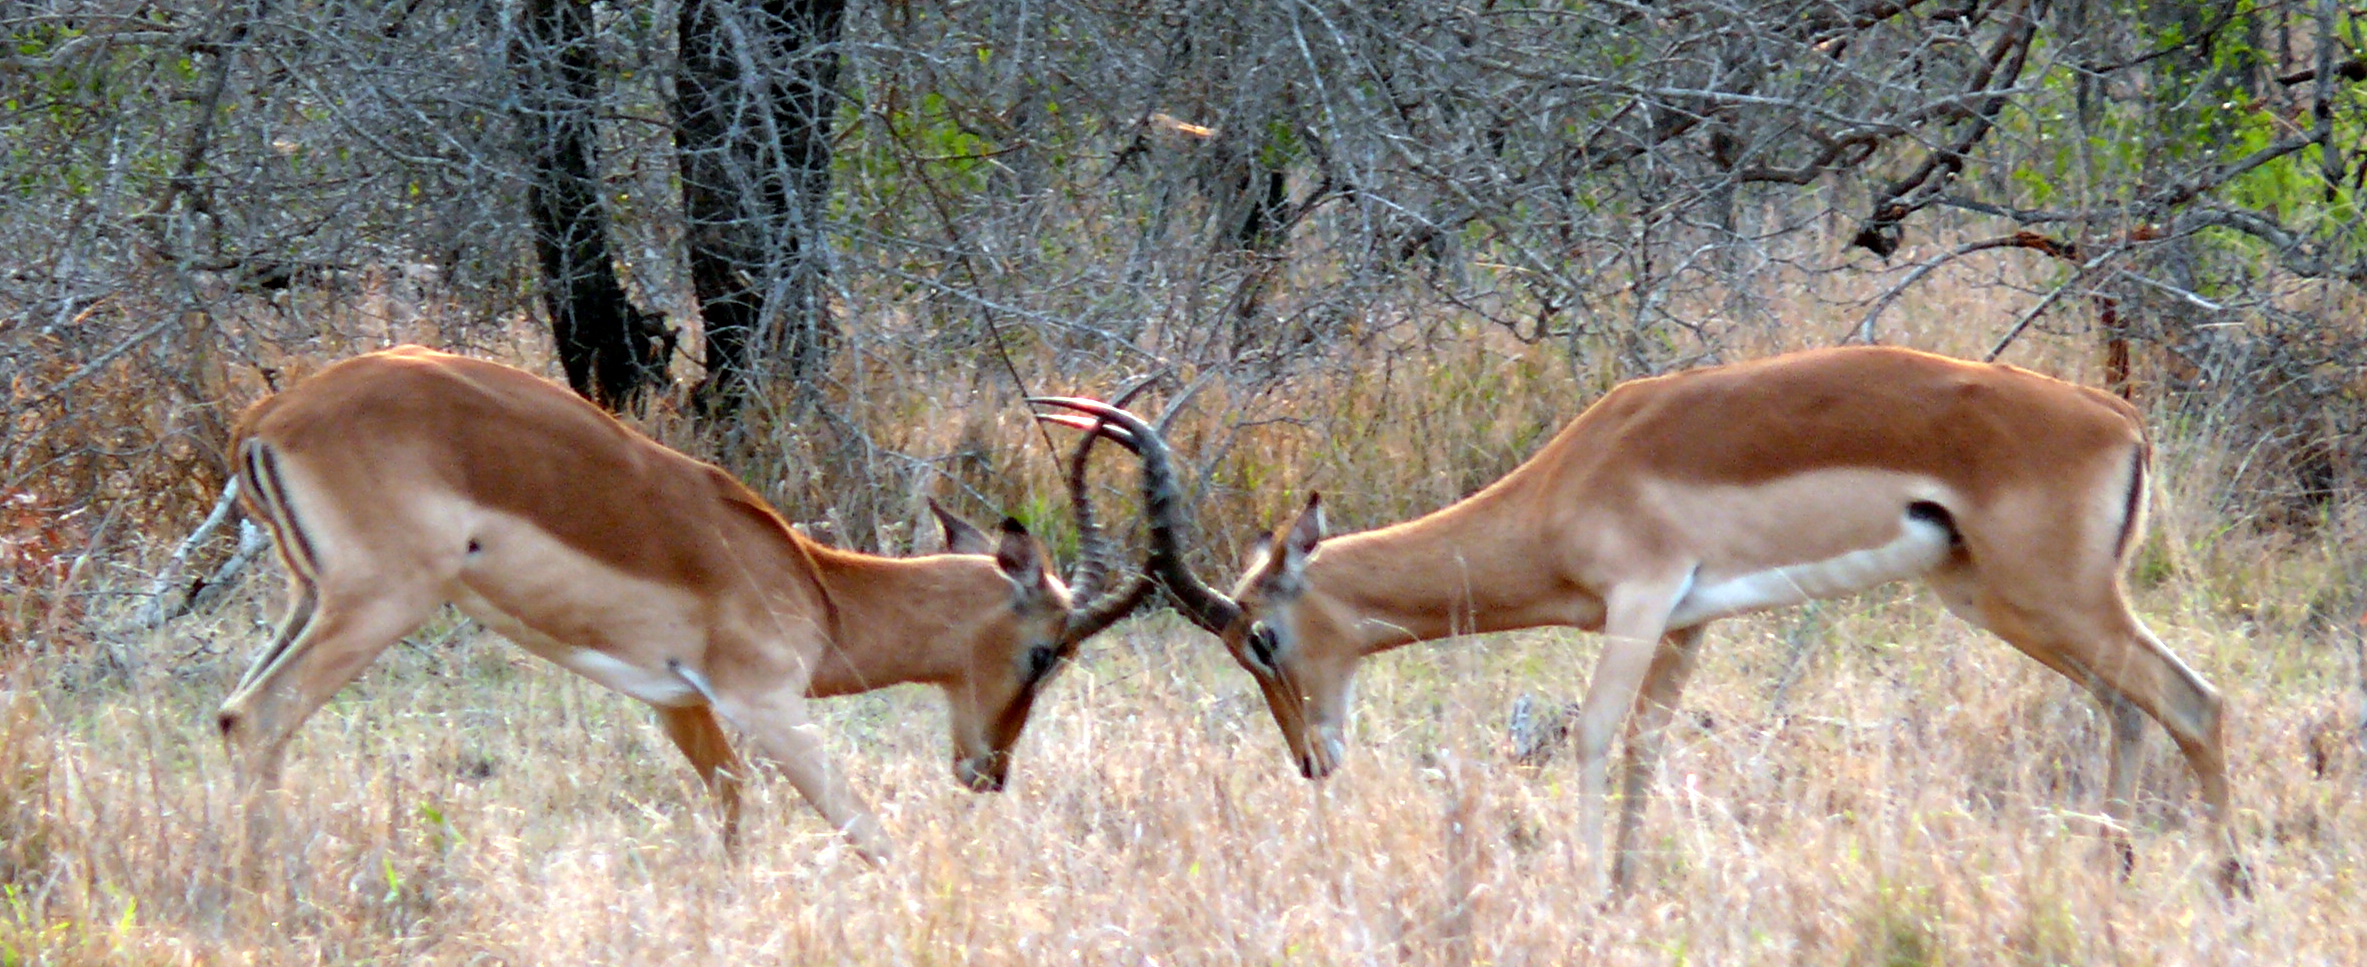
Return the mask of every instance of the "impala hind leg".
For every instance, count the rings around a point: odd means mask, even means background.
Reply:
[[[2215,826],[2224,829],[2231,816],[2230,791],[2226,774],[2222,699],[2215,690],[2165,647],[2125,606],[2117,609],[2117,640],[2108,637],[2105,652],[2090,660],[2097,674],[2122,702],[2131,704],[2165,726],[2200,782],[2200,792]],[[2142,726],[2132,713],[2115,716],[2115,757],[2107,787],[2113,796],[2127,802],[2132,797]],[[2110,712],[2116,702],[2098,693]]]
[[[1696,665],[1706,623],[1668,633],[1653,660],[1629,720],[1627,735],[1627,766],[1623,780],[1621,812],[1615,840],[1611,877],[1614,890],[1624,890],[1632,885],[1632,852],[1652,791],[1658,761],[1666,742],[1666,732],[1684,687]]]
[[[277,785],[287,744],[295,731],[313,712],[384,649],[422,624],[439,602],[429,596],[388,595],[348,597],[316,590],[292,605],[289,623],[218,711],[217,722],[233,767],[233,781],[244,817],[242,841],[235,852],[242,879],[261,876],[263,849],[278,815],[277,804],[264,795]]]
[[[778,689],[740,709],[725,709],[725,714],[751,734],[756,751],[782,771],[812,807],[847,838],[867,861],[877,866],[889,857],[889,846],[875,816],[846,783],[845,776],[830,759],[819,734],[807,715],[803,684],[790,688]]]
[[[2224,833],[2230,814],[2230,795],[2226,772],[2221,699],[2214,689],[2166,648],[2128,609],[2116,583],[2081,596],[2062,590],[2046,607],[2025,607],[1983,589],[1960,568],[1933,578],[1949,608],[2000,636],[2020,650],[2089,690],[2104,708],[2112,733],[2105,806],[2108,814],[2123,820],[2130,816],[2143,733],[2141,714],[2163,725],[2195,774],[2213,826]]]
[[[2110,727],[2110,748],[2104,812],[2118,827],[2111,835],[2118,857],[2121,875],[2125,877],[2133,873],[2136,859],[2134,846],[2126,832],[2134,819],[2134,786],[2145,733],[2145,716],[2142,710],[2119,693],[2099,689],[2090,691],[2105,711]]]
[[[741,800],[744,766],[730,744],[710,706],[657,706],[659,718],[667,735],[689,759],[701,778],[719,800],[723,816],[722,834],[726,850],[735,847],[741,814]]]
[[[304,721],[385,649],[424,623],[442,598],[424,591],[386,590],[383,585],[369,594],[317,590],[293,608],[289,625],[242,680],[242,684],[222,705],[216,717],[241,788],[269,787],[278,781],[286,744]]]
[[[311,622],[318,603],[318,595],[310,582],[298,576],[291,576],[288,598],[288,607],[270,644],[257,657],[242,676],[234,692],[245,689],[256,678],[278,660]]]
[[[2171,736],[2197,778],[2223,865],[2220,874],[2223,890],[2248,892],[2248,877],[2236,856],[2230,834],[2231,802],[2226,770],[2221,699],[2214,690],[2173,654],[2125,608],[2113,609],[2117,620],[2097,630],[2096,636],[2076,640],[2094,644],[2091,651],[2064,649],[2077,671],[2065,673],[2089,686],[2112,722],[2112,755],[2107,783],[2107,814],[2125,824],[2134,817],[2134,791],[2144,728],[2139,711],[2160,723]],[[2123,842],[2121,859],[2126,869],[2134,866],[2134,851]]]
[[[2201,794],[2214,824],[2225,825],[2230,806],[2225,763],[2221,700],[2217,693],[2127,612],[2116,608],[2111,622],[2100,627],[2010,641],[2095,693],[2112,723],[2113,747],[2106,792],[2116,809],[2125,811],[2133,796],[2138,757],[2142,746],[2142,725],[2128,707],[2156,720],[2168,732],[2199,781]]]

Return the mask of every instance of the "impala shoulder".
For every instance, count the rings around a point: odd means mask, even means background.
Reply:
[[[682,457],[691,464],[709,492],[719,504],[768,532],[776,534],[792,543],[806,542],[779,512],[751,488],[730,473],[712,464]]]

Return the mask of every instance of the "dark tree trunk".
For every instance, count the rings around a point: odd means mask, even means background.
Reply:
[[[770,366],[792,386],[809,387],[825,363],[833,327],[828,317],[820,220],[827,193],[844,0],[683,0],[679,24],[681,67],[677,87],[678,150],[688,231],[688,262],[704,322],[706,377],[693,396],[701,413],[712,418],[732,411],[755,387],[757,375]]]
[[[593,118],[598,99],[591,4],[577,0],[526,0],[521,16],[527,43],[516,59],[522,88],[523,125],[534,172],[528,198],[543,281],[542,297],[553,328],[556,349],[572,388],[610,411],[632,407],[660,379],[672,338],[659,317],[639,311],[627,300],[611,259],[606,211],[601,202]]]
[[[1286,239],[1288,230],[1286,223],[1290,217],[1287,174],[1280,170],[1258,172],[1253,168],[1240,176],[1236,188],[1247,203],[1248,210],[1236,233],[1236,241],[1242,249],[1263,254],[1276,252]]]

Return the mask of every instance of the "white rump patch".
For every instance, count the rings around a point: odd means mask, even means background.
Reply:
[[[1943,523],[1911,513],[1903,515],[1900,535],[1889,543],[1820,560],[1776,567],[1707,583],[1697,583],[1676,603],[1666,627],[1679,630],[1726,616],[1849,595],[1887,582],[1924,575],[1944,562],[1951,549],[1951,532]]]

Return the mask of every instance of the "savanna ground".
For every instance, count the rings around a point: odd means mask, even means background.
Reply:
[[[2087,695],[1907,588],[1722,623],[1683,703],[1647,827],[1641,888],[1605,900],[1577,840],[1576,772],[1565,745],[1542,763],[1515,761],[1506,724],[1519,698],[1548,711],[1579,696],[1599,644],[1574,630],[1520,633],[1412,647],[1366,665],[1347,767],[1322,785],[1297,778],[1252,683],[1211,639],[1161,611],[1091,641],[1040,702],[1006,794],[973,796],[951,782],[938,696],[914,686],[820,704],[832,751],[880,814],[900,853],[885,869],[868,869],[780,782],[765,785],[738,856],[723,854],[710,801],[643,709],[449,616],[392,649],[302,730],[291,754],[283,835],[254,887],[229,870],[239,815],[210,714],[269,630],[281,595],[267,568],[220,606],[142,634],[118,634],[137,597],[96,595],[63,619],[91,629],[80,647],[8,654],[0,678],[0,963],[938,963],[2339,964],[2367,960],[2367,763],[2360,751],[2359,506],[2334,504],[2306,531],[2269,528],[2222,513],[2245,451],[2230,437],[2174,426],[2160,429],[2153,526],[2130,579],[2139,611],[2169,645],[2223,691],[2249,897],[2223,895],[2191,778],[2158,729],[2151,729],[2127,877],[2098,833],[2105,727]],[[1360,527],[1428,509],[1511,467],[1603,383],[1558,362],[1551,348],[1476,341],[1413,366],[1312,376],[1285,407],[1322,432],[1282,424],[1232,439],[1214,488],[1253,500],[1204,510],[1211,539],[1238,540],[1314,481]],[[1015,508],[1061,538],[1054,463],[1011,401],[973,387],[914,386],[886,364],[864,390],[912,450],[959,451],[982,439],[1020,482]],[[2088,364],[2078,340],[2053,340],[2020,361],[2077,378]],[[93,581],[142,587],[161,549]],[[1130,478],[1114,459],[1104,471],[1114,515]],[[1920,331],[1900,341],[1968,354],[1944,332]],[[365,331],[344,352],[408,334]],[[1901,315],[1947,319],[1944,299]],[[1213,446],[1188,424],[1179,444]]]

